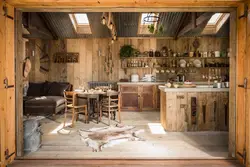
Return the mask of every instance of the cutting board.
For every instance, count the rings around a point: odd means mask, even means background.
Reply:
[[[179,86],[181,87],[179,88],[196,88],[196,85],[194,84],[184,84]]]

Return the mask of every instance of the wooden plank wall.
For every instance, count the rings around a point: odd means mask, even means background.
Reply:
[[[43,48],[44,44],[50,42],[50,41],[43,40],[39,39],[30,39],[29,42],[26,43],[26,56],[31,58],[30,59],[32,64],[31,66],[31,70],[29,74],[29,81],[32,82],[42,82],[49,79],[49,73],[44,73],[40,71],[40,55],[43,54],[40,48]]]
[[[111,51],[113,58],[114,64],[113,73],[109,76],[104,70],[104,61],[105,57],[108,53],[108,46],[110,43],[110,39],[106,38],[92,39],[72,39],[53,41],[49,41],[50,50],[49,53],[51,61],[50,71],[47,75],[40,73],[39,68],[39,53],[36,46],[35,52],[35,56],[31,58],[32,64],[32,71],[30,75],[30,81],[34,82],[47,80],[54,81],[68,81],[76,87],[83,85],[87,86],[87,81],[119,81],[119,79],[125,78],[129,79],[131,74],[138,73],[141,78],[144,74],[151,73],[155,73],[150,69],[131,69],[127,70],[127,74],[121,67],[121,61],[119,57],[119,53],[120,47],[126,44],[131,44],[141,52],[148,51],[151,49],[156,50],[160,50],[164,46],[171,49],[176,52],[185,52],[194,50],[192,44],[195,38],[181,38],[177,40],[174,40],[171,38],[119,38],[115,43],[111,45]],[[199,38],[200,42],[200,46],[199,50],[204,51],[227,50],[229,46],[229,39],[227,38],[201,37],[203,38]],[[53,54],[60,51],[75,52],[79,52],[80,54],[79,63],[69,64],[57,64],[52,62]],[[201,81],[201,75],[194,74],[190,74],[188,79],[196,81]],[[39,40],[35,40],[35,43],[39,45],[44,41]],[[34,48],[34,40],[33,43],[28,46],[30,48]],[[101,55],[97,52],[100,51]]]

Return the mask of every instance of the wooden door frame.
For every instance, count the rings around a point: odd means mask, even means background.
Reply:
[[[200,11],[207,12],[227,12],[231,14],[230,19],[230,56],[231,54],[230,61],[230,88],[229,103],[230,101],[229,108],[229,118],[230,122],[229,133],[229,157],[235,157],[235,153],[236,147],[235,148],[236,133],[235,129],[236,123],[236,96],[235,98],[236,90],[236,73],[235,71],[236,67],[237,45],[237,17],[238,19],[237,12],[237,7],[233,6],[225,7],[226,6],[208,7],[201,6],[197,7],[190,7],[191,3],[189,5],[185,5],[181,7],[154,7],[150,8],[150,11],[163,12],[202,12]],[[115,6],[112,8],[107,8],[103,7],[101,8],[91,7],[83,9],[79,9],[79,7],[75,7],[60,9],[51,7],[45,8],[34,8],[26,7],[17,8],[15,9],[25,12],[51,12],[49,11],[58,12],[103,12],[107,11],[114,12],[149,12],[149,7],[137,7],[133,8],[129,7],[119,7]],[[16,138],[17,144],[21,144],[23,139],[23,134],[21,133],[23,129],[22,125],[19,121],[16,125],[17,130],[17,134]],[[23,114],[20,107],[16,112],[16,120],[22,120]],[[21,153],[16,156],[22,156],[21,146],[17,146],[17,153]],[[17,101],[22,102],[23,98],[19,96],[16,100]],[[19,92],[22,88],[18,86],[16,91]],[[21,80],[15,82],[18,85],[20,85]],[[16,52],[16,58],[18,53]],[[17,37],[16,40],[17,42]]]

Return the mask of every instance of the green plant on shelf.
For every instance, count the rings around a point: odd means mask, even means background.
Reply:
[[[132,45],[123,45],[120,50],[120,57],[124,59],[124,58],[128,58],[134,56],[134,55],[136,51],[137,50],[133,48]]]

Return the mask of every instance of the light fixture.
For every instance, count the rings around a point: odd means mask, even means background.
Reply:
[[[114,40],[115,41],[112,37],[111,44],[114,44]]]
[[[113,28],[113,25],[111,21],[109,27],[112,31]]]
[[[104,26],[106,23],[106,19],[103,15],[102,20],[103,21],[101,21]]]
[[[117,39],[116,33],[113,37],[114,40],[118,40]]]

